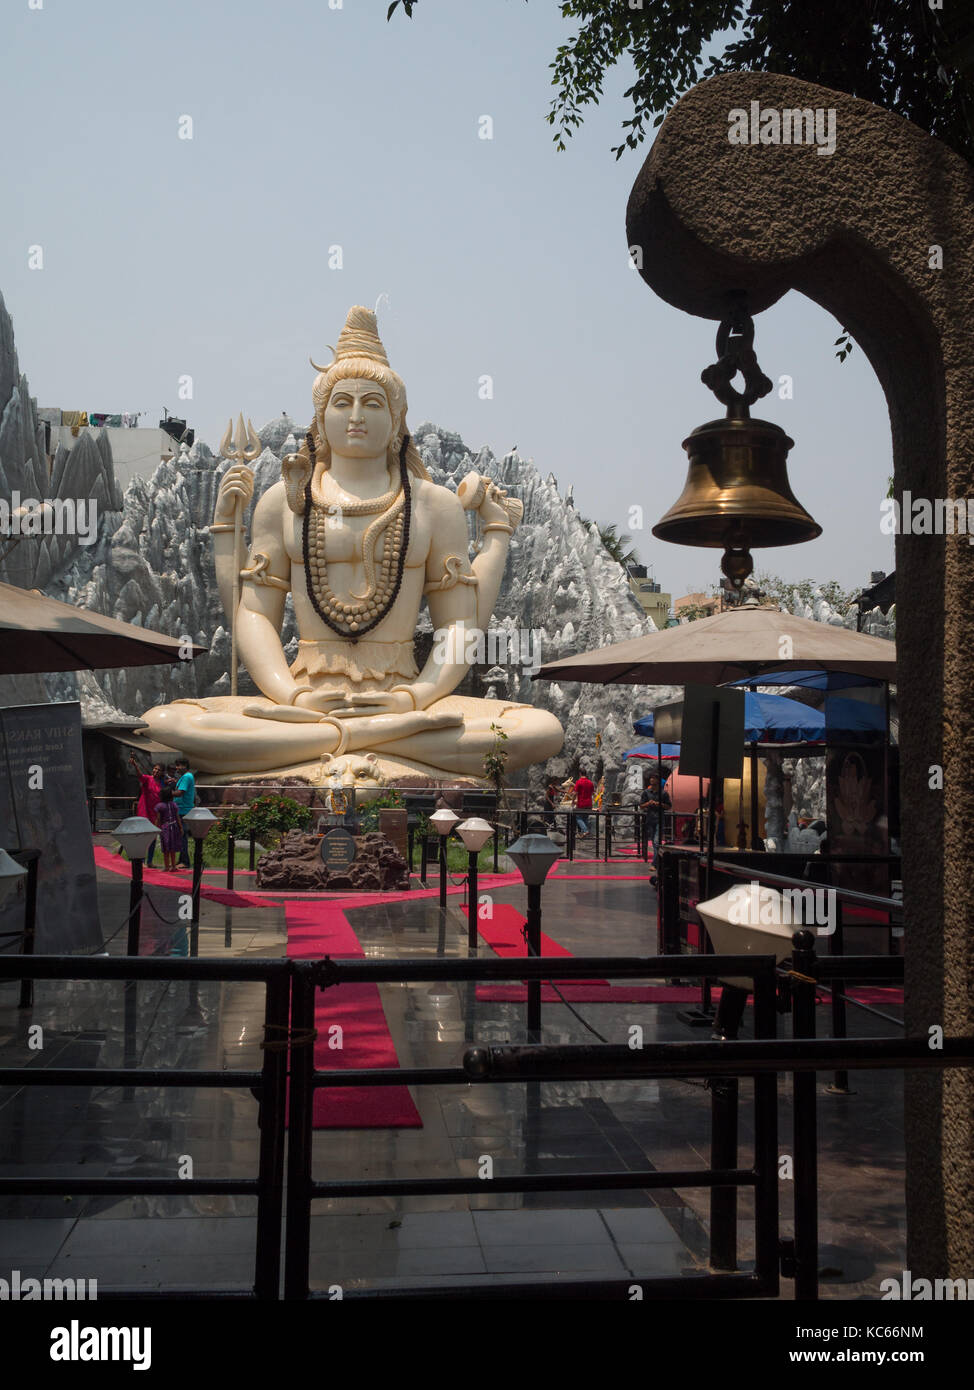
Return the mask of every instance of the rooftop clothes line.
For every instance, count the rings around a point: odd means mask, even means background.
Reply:
[[[38,421],[52,427],[70,427],[73,434],[77,434],[83,427],[110,428],[137,428],[139,418],[144,412],[105,413],[80,410],[63,410],[56,408],[40,408],[37,412]]]

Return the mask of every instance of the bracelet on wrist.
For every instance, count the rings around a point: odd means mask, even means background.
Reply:
[[[408,694],[411,701],[413,710],[418,708],[414,692],[409,686],[402,685],[390,688],[389,693],[404,693]]]
[[[504,532],[510,536],[514,534],[514,528],[506,524],[497,522],[486,524],[483,528],[484,534],[495,531]]]
[[[235,530],[235,523],[217,523],[210,525],[208,529],[211,534],[225,532],[230,532]]]
[[[311,693],[314,688],[309,685],[303,685],[296,688],[289,698],[287,703],[292,706],[294,706],[298,697],[304,693]]]

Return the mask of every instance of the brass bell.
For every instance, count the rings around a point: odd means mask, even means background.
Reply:
[[[750,546],[782,546],[815,539],[823,530],[793,496],[787,477],[787,455],[794,442],[777,424],[749,418],[749,403],[772,390],[772,382],[760,372],[752,348],[753,322],[739,314],[721,324],[717,337],[718,363],[703,372],[702,379],[728,408],[727,417],[700,425],[682,444],[689,457],[689,469],[682,495],[652,529],[655,536],[673,543],[725,549],[721,569],[739,590],[753,568]],[[739,392],[729,383],[739,370],[745,377],[745,391]]]

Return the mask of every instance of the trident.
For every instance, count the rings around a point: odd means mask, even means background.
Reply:
[[[234,522],[231,622],[231,696],[237,696],[237,611],[240,593],[240,572],[242,560],[240,553],[240,543],[242,528],[242,498],[235,497]],[[220,455],[232,464],[252,464],[261,454],[262,446],[249,418],[245,431],[242,414],[238,418],[236,437],[231,447],[232,417],[220,446]]]

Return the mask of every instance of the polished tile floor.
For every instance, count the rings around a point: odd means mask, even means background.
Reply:
[[[565,1278],[633,1278],[707,1271],[708,1195],[704,1189],[318,1200],[313,1209],[311,1275],[315,1287],[385,1287]],[[495,1174],[703,1168],[709,1160],[710,1095],[699,1082],[639,1082],[415,1087],[423,1129],[318,1131],[314,1139],[315,1178],[470,1176],[490,1157]],[[257,1105],[248,1090],[144,1089],[128,1097],[93,1080],[91,1088],[0,1088],[0,1174],[175,1176],[190,1157],[194,1176],[249,1177],[257,1171]],[[255,1199],[249,1197],[0,1197],[0,1275],[96,1278],[104,1288],[248,1287],[252,1280]],[[899,1076],[867,1071],[853,1075],[854,1095],[832,1096],[819,1084],[822,1296],[876,1298],[880,1279],[904,1267],[902,1096]],[[138,1057],[145,1066],[257,1068],[260,1064],[261,985],[143,984],[138,987]],[[123,1064],[124,985],[40,982],[30,1016],[16,1008],[17,987],[0,984],[0,1061],[86,1068]],[[654,954],[655,897],[641,864],[561,863],[544,890],[544,929],[574,954]],[[402,1066],[456,1066],[471,1043],[524,1041],[524,1005],[477,1001],[472,985],[383,985],[382,1001]],[[347,908],[346,914],[368,956],[466,955],[466,931],[459,895],[452,896],[445,922],[433,897]],[[588,1025],[609,1041],[624,1042],[636,1022],[648,1041],[701,1037],[677,1019],[679,1004],[544,1004],[544,1040],[553,1043],[594,1041]],[[200,953],[210,956],[279,956],[286,942],[284,908],[269,901],[249,909],[204,902]],[[186,950],[173,889],[149,889],[142,934],[142,953]],[[108,937],[128,912],[126,879],[99,873],[102,926]],[[751,1199],[742,1195],[738,1219],[741,1267],[753,1258]],[[741,1160],[748,1162],[753,1134],[749,1083],[741,1083]],[[779,1084],[781,1150],[790,1152],[789,1079]],[[888,1026],[851,1010],[851,1033],[876,1036]],[[524,908],[522,886],[494,888],[495,900]],[[790,1185],[780,1183],[782,1234],[790,1232]],[[43,1053],[27,1048],[27,1022],[43,1026]],[[124,951],[124,931],[106,949]]]

